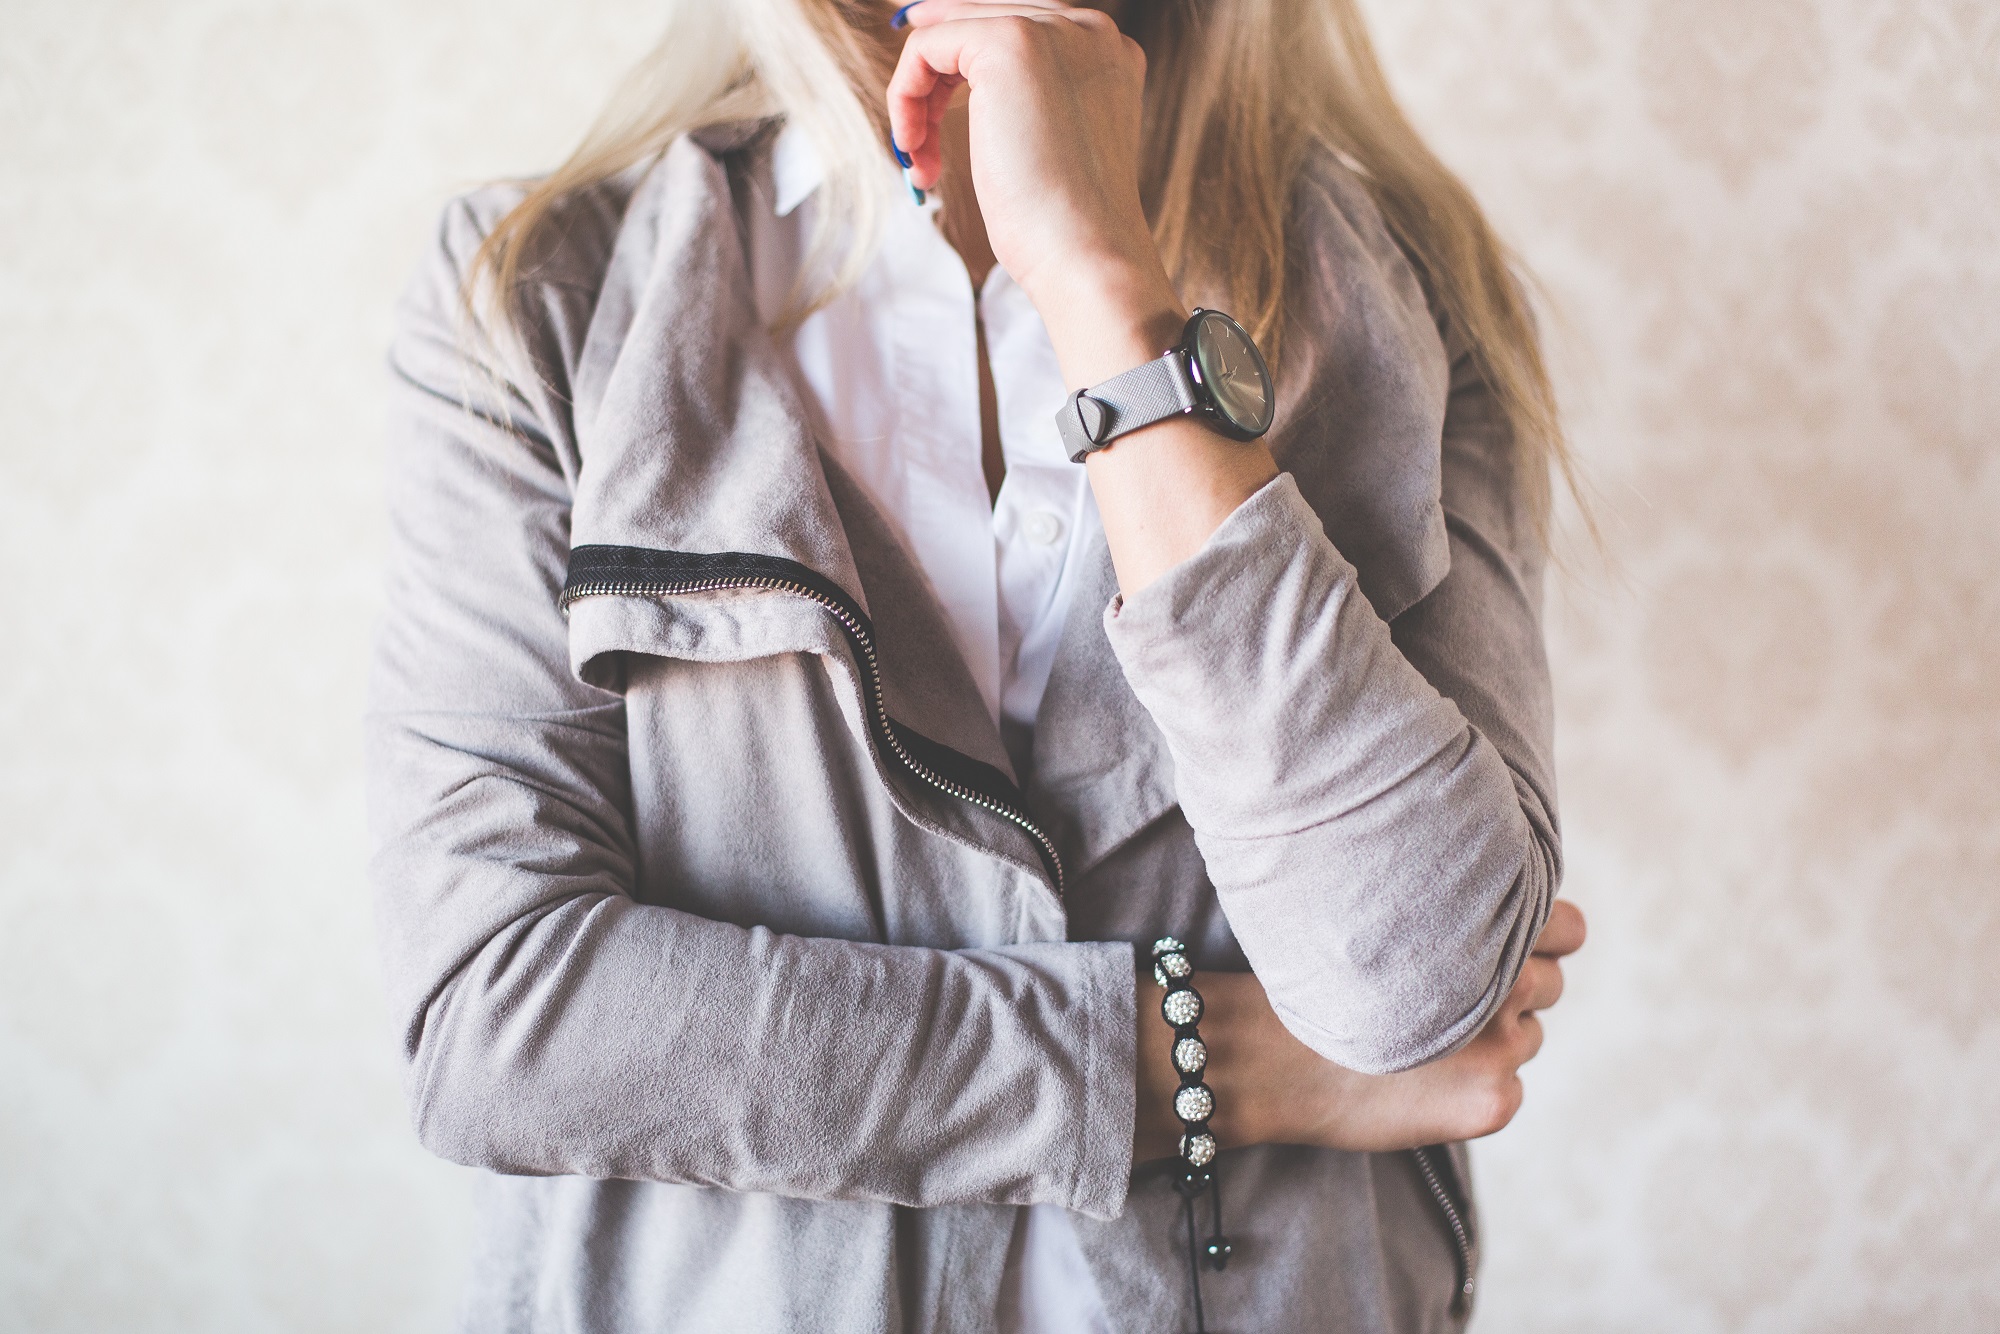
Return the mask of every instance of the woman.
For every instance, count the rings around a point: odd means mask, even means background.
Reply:
[[[466,1330],[1431,1330],[1463,1325],[1476,1257],[1462,1146],[1508,1121],[1582,919],[1553,897],[1559,874],[1539,596],[1547,470],[1559,444],[1527,313],[1478,211],[1396,113],[1348,0],[1130,0],[1105,12],[1044,0],[741,0],[687,5],[617,114],[552,178],[455,202],[402,310],[390,468],[395,557],[370,724],[380,920],[420,1138],[444,1157],[489,1169]]]

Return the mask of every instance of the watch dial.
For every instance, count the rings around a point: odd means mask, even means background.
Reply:
[[[1272,385],[1264,361],[1246,332],[1234,320],[1215,312],[1206,312],[1197,329],[1194,350],[1202,380],[1209,389],[1218,409],[1233,425],[1249,434],[1260,434],[1269,427],[1273,413]]]

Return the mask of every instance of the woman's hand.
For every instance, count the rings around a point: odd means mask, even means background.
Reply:
[[[1560,959],[1581,947],[1586,933],[1583,915],[1573,904],[1558,899],[1532,954],[1504,1006],[1473,1041],[1448,1057],[1395,1075],[1362,1075],[1325,1060],[1300,1043],[1281,1025],[1253,974],[1204,974],[1197,984],[1206,1005],[1201,1028],[1212,1054],[1207,1078],[1216,1095],[1215,1133],[1225,1147],[1261,1143],[1295,1143],[1355,1151],[1387,1151],[1488,1135],[1507,1125],[1523,1099],[1518,1069],[1539,1051],[1543,1034],[1537,1012],[1555,1004],[1563,988]],[[1174,1154],[1180,1130],[1170,1108],[1178,1080],[1168,1060],[1169,1044],[1157,1015],[1162,991],[1148,980],[1142,983],[1137,1159]]]
[[[907,13],[912,28],[887,91],[890,120],[898,144],[913,157],[912,180],[926,189],[940,177],[941,118],[961,88],[966,89],[972,181],[994,256],[1037,306],[1070,389],[1094,385],[1160,356],[1177,338],[1189,314],[1159,258],[1140,200],[1137,178],[1145,57],[1103,12],[1050,0],[923,0]],[[1121,588],[1128,597],[1198,551],[1225,519],[1277,473],[1263,443],[1238,444],[1183,416],[1132,433],[1087,458],[1088,472]]]
[[[1104,12],[1051,0],[925,0],[908,10],[909,35],[887,91],[891,128],[899,146],[913,159],[912,181],[931,189],[943,173],[941,122],[956,94],[966,89],[972,180],[994,256],[1037,306],[1063,351],[1058,327],[1071,310],[1110,310],[1159,330],[1145,334],[1148,358],[1168,344],[1186,315],[1158,257],[1138,193],[1138,159],[1145,61],[1140,49]]]

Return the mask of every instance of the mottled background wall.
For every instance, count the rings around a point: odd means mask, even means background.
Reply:
[[[1989,0],[1690,0],[1371,6],[1408,103],[1542,274],[1569,323],[1560,347],[1565,386],[1620,569],[1583,578],[1550,600],[1570,885],[1595,925],[1517,1125],[1480,1151],[1493,1232],[1486,1330],[1988,1331],[2000,1329],[2000,126],[2000,6]]]
[[[1614,562],[1583,557],[1551,602],[1572,890],[1595,924],[1518,1123],[1479,1150],[1491,1245],[1480,1327],[1497,1331],[1970,1331],[2000,1328],[2000,327],[2000,9],[1989,0],[1372,0],[1386,56],[1411,108],[1548,283],[1561,374]],[[0,15],[0,1017],[0,1330],[422,1331],[446,1325],[467,1229],[464,1174],[425,1159],[406,1133],[368,946],[355,722],[377,579],[379,364],[389,305],[443,196],[484,176],[552,163],[652,28],[643,0],[272,3],[4,0]]]

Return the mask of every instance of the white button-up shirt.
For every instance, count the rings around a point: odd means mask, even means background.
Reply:
[[[936,200],[919,208],[895,181],[900,203],[892,205],[881,245],[857,284],[801,323],[790,344],[822,443],[870,496],[927,576],[993,719],[1032,728],[1098,515],[1082,469],[1067,460],[1053,420],[1067,393],[1043,323],[1026,295],[997,264],[976,293],[964,263],[936,225]],[[1065,1210],[1039,1204],[1024,1211],[1007,1259],[998,1320],[1008,1334],[1109,1334],[1110,1324]],[[811,197],[823,178],[819,158],[805,134],[787,128],[773,146],[773,198],[751,218],[750,258],[760,312],[773,325],[787,309],[808,258]],[[976,319],[984,324],[1007,476],[995,499],[984,474]]]
[[[928,577],[993,718],[1032,727],[1085,550],[1099,520],[1082,470],[1067,460],[1053,420],[1067,393],[1046,330],[1028,297],[997,264],[975,294],[964,263],[935,225],[936,201],[919,208],[904,194],[891,210],[880,248],[857,285],[801,324],[790,344],[823,443],[869,494]],[[817,156],[802,132],[786,130],[774,145],[772,209],[751,228],[751,259],[761,314],[773,323],[785,310],[804,265],[811,229],[809,198],[822,178]],[[983,470],[976,319],[984,323],[1007,477],[994,500]]]

